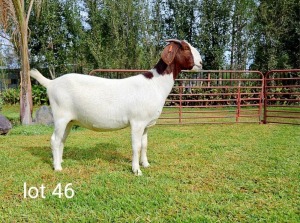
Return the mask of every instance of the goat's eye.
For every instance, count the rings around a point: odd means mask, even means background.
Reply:
[[[184,49],[182,50],[190,50],[190,48],[186,46],[182,48]]]

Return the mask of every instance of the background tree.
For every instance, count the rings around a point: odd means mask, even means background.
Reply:
[[[300,17],[300,2],[296,0],[283,0],[279,1],[269,0],[166,0],[159,1],[151,0],[63,0],[35,1],[37,6],[42,5],[42,7],[34,7],[34,0],[20,1],[1,0],[1,24],[0,31],[5,30],[16,46],[21,57],[23,51],[22,44],[21,26],[16,26],[19,18],[14,10],[19,1],[24,10],[22,17],[27,23],[30,13],[32,17],[29,21],[31,39],[29,43],[31,58],[30,62],[34,67],[43,68],[53,77],[70,72],[86,73],[95,68],[132,68],[149,69],[157,62],[166,39],[171,38],[185,39],[198,48],[203,58],[204,64],[204,69],[246,69],[252,61],[250,68],[264,71],[276,68],[300,68],[300,62]],[[22,89],[30,89],[30,85],[24,83],[30,79],[25,75],[27,68],[22,69]],[[21,108],[28,106],[26,95],[20,100],[23,100]],[[29,66],[26,61],[23,66]]]
[[[3,30],[11,37],[14,44],[15,48],[19,55],[21,67],[20,77],[21,77],[20,104],[20,119],[22,124],[31,124],[32,120],[32,98],[31,85],[29,71],[30,67],[29,66],[28,38],[28,25],[30,14],[35,0],[31,0],[28,4],[23,0],[0,0],[0,21],[1,29]],[[41,3],[41,1],[36,1],[37,8]]]
[[[246,69],[253,52],[253,43],[254,39],[253,30],[253,21],[256,9],[255,0],[233,0],[232,3],[230,26],[230,41],[229,45],[230,59],[229,69],[237,70],[241,70]]]
[[[80,10],[75,0],[59,1],[53,0],[43,2],[43,8],[39,11],[33,10],[34,15],[40,13],[39,19],[34,18],[30,20],[30,24],[31,36],[29,44],[31,51],[31,65],[35,67],[44,68],[48,71],[51,77],[54,78],[59,74],[71,72],[82,72],[82,67],[86,66],[84,56],[85,52],[84,41],[84,33],[80,16]]]
[[[130,0],[122,1],[115,0],[111,1],[93,0],[94,1],[89,0],[84,2],[87,8],[88,18],[87,22],[90,27],[87,31],[87,38],[89,50],[95,62],[95,66],[103,68],[140,68],[145,67],[149,68],[149,62],[139,57],[142,55],[146,55],[142,44],[148,43],[147,38],[144,42],[145,34],[145,26],[148,24],[145,15],[149,13],[146,6],[145,8],[146,1],[141,0],[137,1]]]
[[[162,11],[163,18],[162,22],[164,23],[164,29],[163,31],[165,38],[175,37],[179,39],[184,39],[191,43],[196,34],[195,29],[196,31],[195,23],[197,25],[196,16],[200,17],[197,13],[197,8],[198,1],[194,0],[177,0],[175,1],[159,1],[160,7]]]
[[[300,2],[296,0],[273,1],[269,0],[260,0],[258,8],[255,18],[255,59],[252,68],[264,71],[272,69],[299,68],[300,66],[300,33],[299,29],[300,25]]]
[[[197,25],[199,34],[198,33],[197,43],[203,56],[204,68],[207,69],[222,69],[225,64],[225,53],[229,40],[230,17],[231,1],[223,0],[202,0],[200,7],[200,21]]]

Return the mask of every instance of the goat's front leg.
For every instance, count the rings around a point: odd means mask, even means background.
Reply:
[[[147,158],[147,147],[148,141],[147,136],[148,128],[145,128],[144,132],[142,136],[141,147],[141,163],[143,167],[149,167],[150,165]]]
[[[142,137],[145,129],[139,126],[132,125],[131,128],[132,147],[133,152],[132,159],[132,170],[135,175],[140,176],[142,175],[142,171],[140,170],[139,159],[139,155],[141,150],[142,142]]]

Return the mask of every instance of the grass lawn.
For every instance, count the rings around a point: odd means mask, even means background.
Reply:
[[[165,126],[156,126],[150,129],[148,157],[151,165],[148,169],[142,168],[143,176],[137,177],[131,173],[131,150],[129,129],[112,132],[99,133],[79,128],[72,131],[66,144],[62,172],[53,172],[52,167],[52,157],[49,145],[53,127],[41,126],[15,126],[8,136],[0,136],[0,222],[7,222],[300,222],[300,126],[284,125],[238,124],[218,125],[203,125]],[[13,107],[4,107],[3,113],[12,118],[18,117],[18,110]],[[37,199],[28,197],[29,189],[32,196],[39,192]],[[25,181],[27,198],[24,198],[24,185]],[[59,199],[58,192],[62,193]],[[51,194],[55,190],[56,194]]]

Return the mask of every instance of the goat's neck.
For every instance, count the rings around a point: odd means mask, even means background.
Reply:
[[[175,62],[169,65],[167,65],[161,58],[158,63],[155,65],[154,70],[155,70],[157,74],[153,76],[157,76],[155,77],[154,77],[158,84],[159,88],[158,88],[161,93],[162,96],[166,98],[168,98],[167,97],[172,89],[174,84],[174,82],[181,70],[179,66],[176,66]]]
[[[167,65],[161,58],[157,64],[156,64],[154,68],[155,68],[158,74],[163,75],[169,75],[173,74],[173,79],[175,80],[178,76],[181,71],[181,68],[174,62],[169,65]]]

